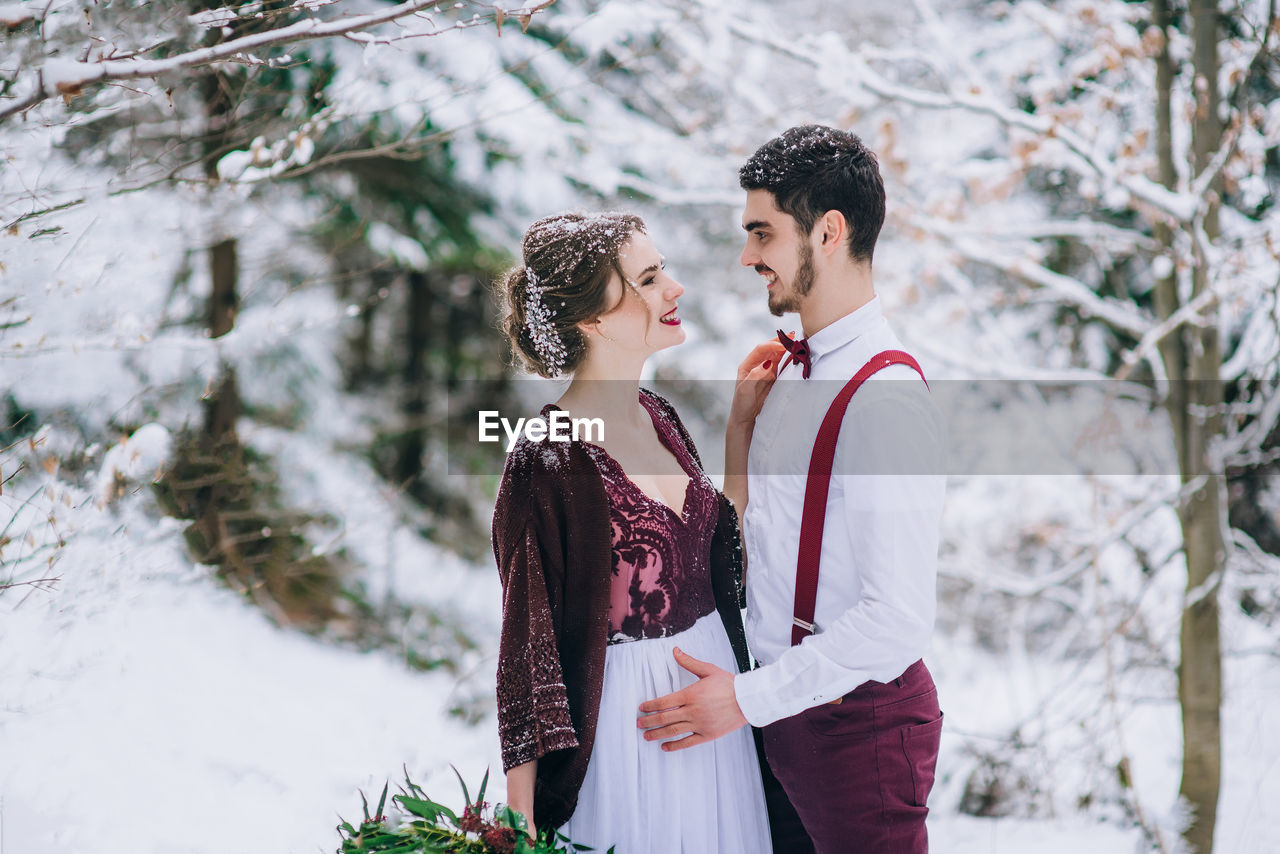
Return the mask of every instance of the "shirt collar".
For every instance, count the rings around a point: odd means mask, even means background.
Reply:
[[[840,318],[807,338],[812,366],[826,354],[838,349],[869,331],[883,316],[881,305],[878,296],[874,296],[870,301],[854,311]]]

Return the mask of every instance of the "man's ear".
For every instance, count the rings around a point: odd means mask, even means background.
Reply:
[[[820,250],[826,255],[830,255],[841,248],[848,235],[848,228],[843,214],[835,210],[829,210],[819,218],[815,224],[815,235],[818,240]]]

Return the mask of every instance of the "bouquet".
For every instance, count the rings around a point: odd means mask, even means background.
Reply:
[[[443,854],[449,852],[472,854],[556,854],[594,850],[589,846],[575,843],[551,828],[545,828],[534,838],[528,833],[526,819],[508,806],[499,804],[492,809],[484,799],[489,776],[486,771],[474,802],[460,774],[453,768],[461,784],[466,805],[460,817],[447,807],[435,802],[405,774],[405,785],[400,787],[401,793],[392,796],[392,801],[405,815],[388,817],[384,814],[389,786],[385,784],[374,815],[370,815],[368,801],[362,793],[364,819],[357,828],[344,820],[337,826],[342,838],[339,854]]]

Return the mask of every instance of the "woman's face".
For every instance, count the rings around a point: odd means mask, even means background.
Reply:
[[[646,234],[635,232],[619,251],[619,265],[626,277],[625,283],[615,275],[609,286],[608,304],[616,307],[600,316],[598,327],[608,344],[631,351],[643,351],[645,355],[682,343],[686,336],[677,313],[677,301],[684,291],[683,286],[664,271],[664,260]]]

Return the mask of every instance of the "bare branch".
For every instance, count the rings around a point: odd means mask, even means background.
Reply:
[[[1146,332],[1136,346],[1125,353],[1122,358],[1123,366],[1116,372],[1116,380],[1126,380],[1138,363],[1149,355],[1160,342],[1185,324],[1206,325],[1213,320],[1201,315],[1202,311],[1214,307],[1218,299],[1218,293],[1212,289],[1207,289],[1194,299],[1184,305],[1166,319]]]
[[[1078,553],[1054,571],[1034,578],[1024,578],[1007,575],[1003,577],[988,571],[972,575],[940,568],[940,574],[968,582],[982,588],[1004,593],[1017,598],[1040,596],[1059,597],[1064,585],[1074,581],[1094,566],[1097,556],[1112,544],[1122,541],[1136,527],[1154,514],[1168,509],[1171,504],[1180,505],[1203,486],[1206,477],[1200,476],[1173,490],[1159,490],[1128,511],[1112,525],[1098,534],[1092,542],[1082,546]]]
[[[89,63],[60,60],[48,62],[37,74],[37,85],[27,97],[0,108],[0,122],[54,96],[78,94],[84,87],[112,81],[152,78],[165,74],[218,63],[244,62],[248,52],[298,42],[311,41],[357,33],[412,16],[426,9],[438,6],[443,0],[409,0],[379,12],[324,21],[311,18],[277,29],[256,33],[158,60],[115,59]],[[525,22],[533,14],[549,6],[555,0],[541,0],[514,12],[507,12],[495,6],[489,6],[494,10],[489,16],[459,22],[453,26],[422,34],[436,35],[449,29],[459,29],[510,17]],[[45,73],[52,67],[57,73],[52,75]]]
[[[37,71],[37,84],[32,92],[26,97],[0,108],[0,122],[10,115],[21,113],[42,102],[48,97],[43,91],[43,81],[41,73]]]
[[[2,6],[0,10],[0,27],[14,29],[38,17],[31,7]]]
[[[1057,297],[1088,315],[1104,321],[1116,329],[1137,337],[1145,335],[1155,322],[1150,316],[1129,304],[1100,296],[1085,284],[1072,277],[1055,272],[1026,257],[1015,258],[994,254],[989,246],[981,245],[975,240],[956,237],[944,233],[938,235],[949,242],[952,247],[968,260],[990,267],[1034,286],[1052,291]]]
[[[1108,621],[1104,606],[1104,597],[1099,595],[1094,597],[1095,617],[1099,626],[1105,628],[1100,634],[1105,670],[1105,696],[1113,730],[1118,743],[1121,756],[1120,763],[1126,775],[1131,775],[1132,758],[1128,747],[1124,723],[1125,716],[1121,710],[1113,641],[1131,615],[1114,628],[1108,626]],[[1129,803],[1135,818],[1148,837],[1154,841],[1161,854],[1168,854],[1168,849],[1158,824],[1153,823],[1148,817],[1138,794],[1132,787],[1128,787]],[[1095,560],[1093,568],[1093,581],[1096,590],[1101,591],[1104,586],[1103,575]]]
[[[4,583],[0,583],[0,592],[13,588],[24,586],[30,586],[35,589],[40,590],[52,590],[54,585],[61,579],[55,575],[54,577],[49,577]]]
[[[1242,135],[1244,124],[1242,113],[1244,108],[1245,93],[1254,77],[1265,69],[1272,32],[1276,29],[1276,0],[1271,0],[1264,25],[1261,29],[1262,37],[1251,60],[1239,81],[1225,100],[1235,114],[1234,121],[1229,117],[1224,137],[1217,151],[1206,166],[1191,182],[1190,194],[1199,200],[1197,213],[1203,216],[1210,206],[1211,190],[1236,148]]]
[[[1116,163],[1097,154],[1087,140],[1062,123],[1050,118],[1011,108],[992,97],[970,92],[937,92],[891,82],[872,68],[861,53],[846,49],[847,53],[833,66],[846,68],[850,76],[834,75],[843,88],[851,82],[877,97],[926,109],[964,111],[993,118],[1006,127],[1020,129],[1041,137],[1050,137],[1061,141],[1073,156],[1070,160],[1076,172],[1119,188],[1177,223],[1189,223],[1195,215],[1198,200],[1189,194],[1173,192],[1142,175],[1123,173]],[[829,60],[821,46],[792,42],[761,32],[742,21],[733,21],[730,26],[739,37],[767,47],[804,63],[825,68]]]
[[[1208,164],[1192,182],[1189,192],[1198,200],[1197,213],[1203,214],[1209,207],[1212,187],[1233,153],[1240,137],[1241,121],[1228,127],[1221,145]]]
[[[996,228],[955,222],[935,217],[914,216],[910,222],[934,234],[1004,241],[1013,240],[1050,240],[1062,238],[1077,239],[1088,245],[1101,245],[1113,250],[1159,252],[1162,248],[1158,242],[1139,230],[1087,219],[1073,220],[1046,219],[1041,221],[1002,223]]]

